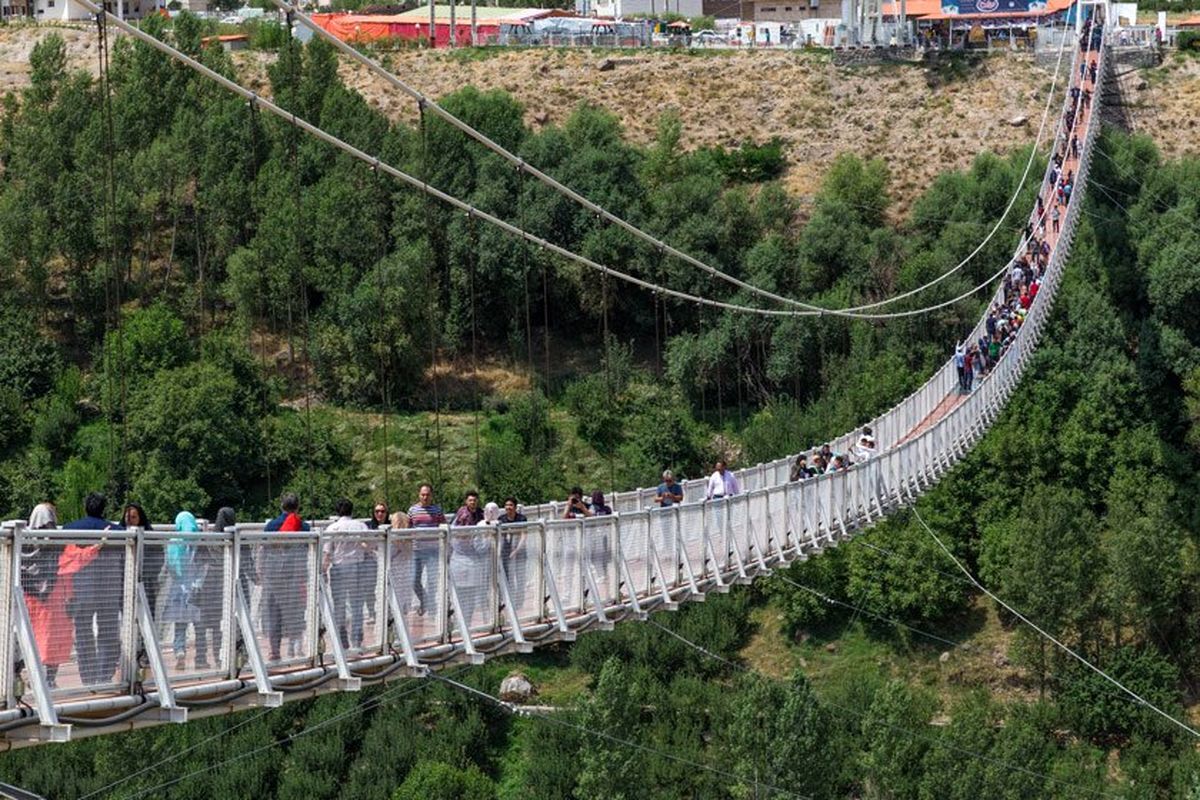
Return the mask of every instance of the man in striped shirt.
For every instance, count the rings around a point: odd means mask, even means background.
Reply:
[[[447,523],[442,508],[434,502],[432,486],[425,482],[419,487],[418,502],[410,507],[408,512],[411,528],[436,528]],[[426,610],[426,590],[424,578],[428,565],[435,562],[439,551],[436,542],[419,542],[414,542],[413,553],[413,590],[418,603],[417,614],[424,615]]]

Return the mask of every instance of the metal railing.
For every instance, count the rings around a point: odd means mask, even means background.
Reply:
[[[318,691],[358,689],[362,681],[417,674],[458,659],[478,663],[492,653],[527,652],[538,643],[561,640],[721,590],[833,545],[909,503],[939,480],[986,431],[1016,387],[1042,334],[1076,229],[1083,189],[1071,196],[1040,290],[1011,346],[972,392],[936,418],[931,417],[958,385],[951,360],[912,395],[868,423],[874,428],[880,453],[845,470],[788,483],[789,457],[737,472],[744,493],[703,502],[703,480],[685,482],[685,503],[655,508],[651,489],[615,494],[615,515],[560,520],[554,503],[530,509],[531,522],[513,525],[331,533],[320,523],[310,532],[266,533],[259,524],[205,532],[31,530],[18,523],[0,536],[0,622],[14,635],[0,638],[0,741],[10,747],[124,729],[140,723],[186,721],[190,705],[229,710],[248,705],[270,706]],[[1086,186],[1100,94],[1086,114],[1077,106],[1076,132],[1084,126],[1076,186]],[[834,440],[835,449],[848,450],[857,433]],[[1056,148],[1068,141],[1060,125]],[[1106,63],[1101,50],[1098,86]],[[1078,51],[1071,81],[1078,80]]]

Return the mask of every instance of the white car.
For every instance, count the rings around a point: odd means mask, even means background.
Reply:
[[[706,29],[693,34],[692,38],[693,42],[703,45],[718,45],[727,43],[726,37],[710,29]]]
[[[233,15],[228,15],[220,18],[219,22],[223,24],[241,25],[243,21],[241,17],[235,14]]]

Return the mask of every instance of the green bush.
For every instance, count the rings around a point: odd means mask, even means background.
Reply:
[[[392,796],[392,800],[492,800],[496,795],[496,788],[493,781],[472,764],[463,769],[439,762],[423,761],[416,765]]]
[[[104,337],[104,361],[112,369],[124,368],[128,382],[149,378],[159,371],[184,365],[194,357],[193,341],[182,320],[164,304],[157,303],[146,308],[135,310],[125,318],[120,332],[111,329]],[[124,358],[120,364],[118,358]]]
[[[736,183],[758,183],[772,180],[782,174],[786,161],[783,152],[783,141],[778,137],[774,137],[767,143],[760,145],[748,143],[734,149],[728,150],[719,145],[706,151],[714,166],[728,181]]]
[[[563,490],[561,473],[554,469],[552,459],[534,457],[523,445],[519,436],[514,431],[506,431],[489,437],[480,448],[479,465],[476,480],[483,497],[498,502],[509,495],[516,496],[521,503],[537,503],[547,498],[561,494]]]

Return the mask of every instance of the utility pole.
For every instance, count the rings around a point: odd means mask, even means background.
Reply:
[[[477,30],[477,0],[471,0],[471,18],[470,35],[471,47],[478,47]]]
[[[430,49],[436,49],[436,28],[435,5],[435,0],[429,0],[429,45]]]
[[[450,25],[449,34],[449,46],[452,50],[456,46],[457,42],[456,27],[456,0],[450,0],[450,6],[449,21]]]

